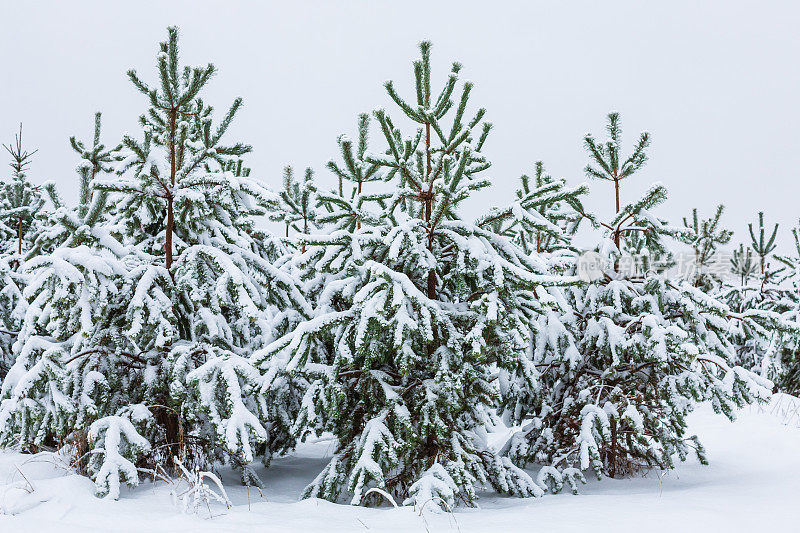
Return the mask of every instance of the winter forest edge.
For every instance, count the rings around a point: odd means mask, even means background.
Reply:
[[[587,476],[621,478],[672,467],[691,456],[707,462],[701,438],[688,432],[686,417],[702,402],[730,420],[742,406],[767,402],[774,392],[800,393],[800,227],[791,230],[797,250],[787,256],[776,253],[777,225],[758,212],[729,258],[718,252],[736,240],[725,226],[723,206],[702,206],[675,223],[655,216],[652,209],[668,201],[666,187],[654,183],[642,198],[627,198],[625,186],[648,161],[649,133],[623,139],[620,114],[609,112],[602,135],[585,136],[586,177],[604,184],[615,215],[605,219],[583,207],[589,187],[549,176],[541,162],[519,180],[515,196],[470,222],[460,204],[489,185],[483,147],[491,138],[490,113],[470,102],[472,83],[459,80],[460,63],[433,62],[431,43],[422,42],[412,68],[414,94],[402,94],[390,80],[384,87],[394,106],[359,115],[351,136],[335,139],[338,151],[326,168],[339,184],[332,191],[318,185],[314,171],[286,168],[278,191],[252,176],[245,160],[252,147],[225,136],[243,103],[237,98],[220,113],[203,99],[203,89],[216,75],[215,65],[190,67],[180,64],[176,27],[158,47],[154,71],[126,73],[142,99],[141,130],[109,143],[103,138],[100,113],[95,114],[93,140],[68,139],[77,156],[78,205],[66,205],[54,184],[29,178],[39,153],[25,145],[22,126],[5,148],[13,169],[0,188],[0,445],[23,453],[57,452],[68,458],[71,469],[92,479],[99,497],[118,499],[122,485],[136,486],[142,478],[187,479],[197,500],[228,500],[214,470],[223,465],[237,470],[245,486],[263,486],[252,464],[286,454],[310,436],[333,435],[335,450],[301,496],[357,505],[395,504],[448,510],[475,505],[484,488],[517,497],[540,497],[565,490],[578,493]],[[691,249],[692,270],[676,269],[678,254]],[[508,431],[501,445],[490,445],[488,435],[502,428]]]

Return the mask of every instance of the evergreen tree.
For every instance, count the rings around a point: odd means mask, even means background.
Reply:
[[[742,244],[734,253],[731,262],[731,272],[736,276],[738,283],[725,283],[719,288],[720,297],[732,310],[729,328],[736,351],[736,363],[744,367],[758,372],[765,377],[776,380],[780,372],[779,354],[782,343],[793,328],[790,322],[782,320],[781,315],[790,309],[791,305],[786,298],[786,290],[780,286],[784,268],[776,267],[773,263],[778,224],[774,224],[770,232],[765,225],[763,212],[759,212],[757,231],[752,223],[748,224],[750,243],[746,249]]]
[[[721,280],[715,273],[711,272],[719,246],[727,244],[733,235],[731,231],[720,227],[720,219],[724,211],[724,206],[720,204],[716,209],[714,216],[707,219],[700,219],[696,208],[692,210],[692,220],[683,219],[683,224],[687,231],[684,233],[683,240],[692,246],[695,262],[692,278],[693,284],[707,292],[720,285]]]
[[[78,180],[79,199],[75,208],[67,206],[52,181],[45,182],[43,188],[54,209],[41,211],[37,217],[39,230],[25,258],[31,259],[37,256],[50,254],[56,248],[62,245],[76,246],[88,239],[104,239],[108,233],[99,222],[105,218],[108,205],[108,194],[104,191],[95,198],[92,189],[95,178],[112,171],[110,164],[118,149],[106,150],[105,145],[100,142],[101,134],[101,112],[96,112],[95,117],[92,149],[87,149],[85,145],[74,136],[70,137],[70,144],[81,160],[76,169]],[[116,250],[118,256],[124,254],[119,244],[106,239],[106,243]]]
[[[35,227],[36,215],[44,205],[44,201],[41,195],[40,189],[29,182],[26,175],[33,156],[37,151],[29,152],[22,147],[22,124],[13,144],[3,146],[13,159],[10,165],[13,170],[11,181],[3,184],[2,196],[0,206],[0,218],[3,228],[4,239],[15,235],[15,245],[13,250],[17,255],[21,256],[26,244],[30,244],[37,234]],[[7,254],[12,250],[5,250]]]
[[[151,107],[140,118],[144,138],[124,137],[117,179],[95,183],[94,189],[112,194],[117,201],[112,226],[120,231],[124,243],[137,251],[137,258],[120,293],[120,314],[116,319],[115,351],[137,354],[143,368],[141,387],[129,402],[152,402],[155,420],[144,436],[167,457],[172,454],[197,463],[216,458],[240,467],[245,482],[258,482],[246,465],[261,454],[267,461],[273,452],[285,451],[294,445],[280,421],[288,418],[283,409],[298,409],[292,394],[272,391],[280,401],[269,401],[262,391],[262,376],[247,360],[251,352],[301,319],[309,311],[295,279],[274,264],[274,258],[287,252],[280,243],[265,237],[255,224],[279,198],[251,175],[240,159],[252,149],[244,143],[222,144],[222,139],[243,102],[237,97],[218,125],[213,127],[213,110],[199,95],[216,70],[214,66],[180,68],[177,29],[171,27],[157,57],[158,84],[148,85],[133,69],[127,73],[134,86],[147,97]]]
[[[283,223],[285,227],[285,238],[289,238],[291,229],[297,233],[308,234],[317,227],[317,189],[314,180],[314,174],[312,168],[306,168],[302,184],[294,178],[294,169],[290,166],[285,166],[283,177],[283,187],[278,195],[279,199],[271,209],[269,219],[273,221]]]
[[[744,287],[751,278],[756,273],[756,266],[753,262],[752,257],[752,250],[740,243],[738,249],[733,251],[730,265],[731,271],[739,282],[741,287]]]
[[[376,223],[377,212],[371,209],[372,205],[379,210],[386,209],[385,201],[390,195],[379,192],[365,193],[365,184],[369,182],[382,181],[385,173],[380,172],[381,166],[378,162],[369,159],[368,149],[370,120],[368,114],[360,114],[358,124],[358,138],[355,153],[353,149],[353,142],[344,134],[337,139],[343,163],[332,160],[328,162],[327,167],[338,178],[338,189],[329,194],[320,193],[320,201],[329,213],[320,218],[320,222],[333,224],[338,228],[353,231],[361,228],[363,223]],[[345,190],[345,183],[350,185],[349,195]]]
[[[293,372],[306,377],[309,383],[295,428],[298,437],[330,430],[339,443],[329,464],[304,491],[304,496],[364,503],[370,486],[380,488],[409,504],[474,503],[479,485],[487,483],[499,491],[524,496],[539,495],[543,492],[525,472],[491,451],[485,441],[498,391],[493,384],[493,368],[518,366],[529,342],[526,325],[542,306],[536,296],[549,284],[564,283],[507,238],[459,217],[460,202],[490,183],[480,175],[490,165],[481,151],[490,129],[480,108],[470,119],[466,114],[472,83],[464,83],[456,100],[460,65],[455,63],[440,93],[431,92],[430,43],[421,43],[421,58],[414,62],[416,99],[410,104],[397,93],[392,82],[386,82],[386,91],[405,117],[418,127],[406,136],[384,109],[374,112],[386,144],[384,154],[367,154],[364,141],[354,155],[348,142],[339,140],[345,166],[330,165],[342,182],[351,182],[356,192],[320,196],[321,202],[334,204],[326,218],[330,232],[298,238],[308,249],[294,260],[309,294],[316,295],[312,317],[253,357],[274,377]],[[385,180],[384,192],[364,192],[364,181]]]
[[[263,214],[257,205],[252,204],[251,198],[265,200],[271,196],[264,190],[250,186],[253,181],[244,176],[228,180],[219,180],[226,175],[218,172],[217,182],[211,183],[212,169],[224,169],[226,164],[251,151],[251,147],[241,143],[226,146],[219,143],[242,104],[241,98],[236,98],[217,128],[212,127],[212,108],[197,96],[216,71],[214,65],[180,68],[178,59],[177,28],[170,27],[168,41],[161,43],[157,61],[159,84],[152,87],[143,81],[134,69],[127,73],[133,85],[148,98],[151,107],[139,119],[145,137],[140,141],[128,135],[124,136],[122,161],[118,168],[121,178],[112,182],[96,184],[94,188],[123,194],[124,203],[118,208],[126,224],[125,234],[143,241],[136,244],[149,253],[164,256],[164,268],[171,271],[174,263],[176,237],[179,248],[212,237],[214,230],[223,232],[221,236],[227,240],[234,239],[240,223],[253,214]],[[229,208],[227,214],[236,215],[224,225],[220,224],[213,209],[218,202]],[[212,190],[221,196],[212,197],[208,194]],[[175,212],[180,215],[176,224]]]
[[[650,136],[648,132],[643,132],[629,157],[622,159],[620,152],[620,140],[621,130],[619,114],[611,111],[608,116],[608,122],[606,126],[607,138],[602,142],[598,142],[591,134],[587,134],[584,139],[584,144],[592,161],[585,167],[585,173],[591,178],[612,182],[614,186],[615,198],[615,214],[621,213],[620,201],[620,193],[621,183],[644,166],[648,158],[646,151],[650,143]],[[629,231],[641,231],[632,227],[624,230],[623,225],[635,215],[626,212],[624,217],[617,217],[616,226],[608,228],[616,246],[619,250],[622,236]],[[647,195],[653,198],[664,194],[656,193]]]
[[[759,259],[759,265],[762,290],[764,289],[766,284],[775,274],[770,272],[769,258],[775,250],[776,246],[775,241],[779,225],[775,224],[771,234],[767,239],[764,223],[764,212],[758,212],[758,221],[759,229],[757,238],[752,223],[748,224],[748,229],[751,240],[751,247]]]
[[[287,251],[254,226],[277,197],[251,176],[238,157],[250,150],[242,143],[226,146],[219,143],[242,101],[237,99],[217,128],[212,127],[212,109],[197,96],[215,68],[178,68],[177,29],[171,28],[158,56],[159,89],[151,89],[132,71],[128,74],[134,85],[148,96],[151,107],[141,118],[144,140],[125,136],[114,179],[97,179],[117,156],[100,144],[98,126],[91,150],[75,139],[72,144],[86,162],[78,168],[82,196],[76,209],[66,208],[51,185],[48,190],[56,208],[34,246],[44,253],[28,259],[22,268],[32,277],[23,294],[29,303],[15,348],[16,362],[3,383],[0,420],[3,442],[29,449],[65,443],[75,449],[92,449],[86,469],[96,482],[98,494],[118,498],[120,482],[137,483],[136,467],[143,461],[166,464],[176,455],[186,464],[201,464],[219,459],[241,468],[244,482],[258,482],[247,465],[257,455],[269,456],[295,445],[285,429],[286,409],[299,409],[294,380],[287,380],[284,387],[264,391],[262,375],[247,361],[251,351],[283,332],[310,312],[295,280],[271,260]]]
[[[732,364],[734,353],[726,331],[729,308],[682,279],[672,279],[666,271],[652,268],[628,270],[621,265],[622,253],[632,234],[640,234],[634,247],[644,249],[654,261],[669,251],[668,238],[684,234],[656,217],[651,210],[666,199],[666,190],[655,184],[640,200],[626,205],[620,202],[620,184],[643,166],[650,137],[643,133],[629,158],[621,156],[619,115],[611,113],[607,128],[609,139],[600,145],[588,134],[584,142],[593,162],[585,169],[588,176],[613,182],[616,215],[608,222],[586,215],[603,233],[597,248],[576,258],[571,271],[579,274],[589,261],[598,275],[586,277],[586,286],[547,290],[560,304],[531,324],[533,339],[528,366],[536,370],[530,378],[519,373],[504,376],[506,390],[502,410],[507,421],[524,424],[503,449],[517,463],[533,462],[544,465],[537,478],[555,492],[567,481],[574,492],[582,470],[591,470],[598,476],[626,476],[651,467],[671,468],[675,458],[684,459],[692,449],[705,462],[703,450],[695,436],[686,436],[686,416],[697,402],[709,400],[716,410],[732,418],[736,407],[768,396],[771,383]]]
[[[48,220],[51,225],[38,235],[33,251],[47,249],[49,253],[31,253],[20,269],[28,278],[23,294],[27,305],[14,348],[15,362],[2,384],[0,408],[0,437],[4,445],[19,444],[23,449],[35,450],[42,446],[53,446],[66,440],[74,441],[111,399],[127,393],[126,372],[113,372],[121,357],[113,357],[102,344],[108,333],[99,317],[110,316],[125,272],[125,250],[101,225],[108,195],[99,194],[89,203],[67,210],[51,185],[48,189],[57,209]]]
[[[113,171],[111,164],[120,146],[110,149],[106,149],[105,145],[100,142],[101,132],[101,113],[97,112],[95,116],[93,141],[90,148],[74,136],[70,137],[70,143],[73,149],[81,158],[81,162],[77,168],[80,180],[79,199],[79,210],[84,209],[79,214],[83,216],[90,203],[92,195],[92,185],[95,178],[101,173],[109,173]]]

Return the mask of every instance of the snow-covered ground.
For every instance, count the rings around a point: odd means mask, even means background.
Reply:
[[[240,486],[233,474],[222,478],[234,507],[211,506],[212,519],[205,508],[197,515],[182,514],[174,505],[165,484],[146,481],[134,490],[124,489],[119,502],[95,499],[92,482],[58,467],[55,457],[45,454],[34,456],[0,451],[0,532],[90,531],[115,532],[208,531],[365,531],[498,532],[533,531],[693,532],[788,531],[794,526],[800,483],[800,408],[792,407],[793,398],[779,395],[771,407],[743,409],[733,425],[704,406],[691,416],[690,427],[705,443],[711,464],[705,467],[692,460],[663,475],[654,472],[642,479],[590,481],[577,497],[570,494],[549,495],[536,499],[505,498],[489,493],[483,494],[478,509],[459,508],[453,515],[424,513],[423,517],[409,508],[396,509],[351,507],[320,500],[296,501],[301,490],[323,466],[332,442],[323,440],[303,445],[294,456],[276,460],[270,468],[259,472],[266,485],[263,497]]]

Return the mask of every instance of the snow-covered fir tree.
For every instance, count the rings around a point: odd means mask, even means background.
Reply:
[[[96,112],[95,117],[92,144],[88,145],[80,140],[75,136],[70,137],[70,144],[74,151],[79,155],[81,160],[77,168],[80,186],[79,193],[79,214],[83,216],[91,201],[93,192],[92,188],[95,178],[104,173],[109,173],[113,171],[112,163],[115,159],[120,146],[108,149],[101,141],[101,112]]]
[[[10,165],[13,171],[11,179],[3,184],[2,196],[0,198],[0,222],[4,246],[3,253],[15,253],[19,256],[28,249],[29,245],[36,237],[36,215],[44,206],[44,201],[40,188],[32,184],[27,178],[27,171],[37,150],[29,152],[23,148],[22,139],[22,124],[16,137],[13,144],[3,146],[12,158]]]
[[[27,178],[26,174],[36,150],[30,152],[24,149],[22,143],[22,124],[12,144],[3,146],[11,157],[10,166],[13,172],[9,180],[2,183],[0,190],[0,380],[4,377],[13,362],[12,346],[18,335],[27,304],[22,294],[27,278],[19,269],[23,252],[27,252],[40,229],[37,216],[43,213],[44,202],[39,187],[34,186]]]
[[[148,99],[151,107],[141,118],[144,139],[125,136],[114,179],[102,179],[113,157],[96,138],[91,149],[74,140],[73,145],[86,162],[79,167],[81,204],[70,210],[53,194],[56,210],[36,247],[52,252],[28,260],[23,268],[33,277],[24,294],[29,304],[16,348],[17,360],[4,384],[0,420],[5,444],[16,442],[28,449],[65,442],[77,449],[90,448],[88,468],[100,494],[118,498],[120,482],[137,483],[135,466],[144,460],[168,465],[173,455],[197,464],[220,459],[241,468],[245,481],[256,481],[246,464],[258,456],[284,450],[295,444],[281,424],[285,409],[299,409],[297,394],[283,394],[273,386],[270,398],[262,389],[262,377],[248,361],[248,354],[309,312],[295,281],[271,261],[283,253],[281,243],[268,240],[254,225],[275,197],[238,160],[250,147],[240,143],[227,146],[220,142],[242,101],[237,99],[217,127],[212,126],[212,110],[198,95],[215,70],[213,66],[181,69],[178,64],[177,29],[171,28],[157,58],[159,83],[152,89],[132,70],[129,79]]]
[[[729,230],[720,226],[720,221],[725,209],[721,203],[717,207],[713,216],[706,219],[700,219],[697,208],[693,209],[691,219],[683,218],[684,230],[682,240],[691,246],[694,257],[694,263],[690,278],[694,285],[701,288],[706,292],[711,292],[717,289],[722,281],[716,267],[720,266],[715,262],[720,246],[730,243],[733,233]]]
[[[239,159],[252,149],[243,143],[225,144],[221,141],[243,101],[238,97],[216,126],[212,123],[212,109],[199,95],[216,70],[214,66],[180,68],[176,28],[169,28],[168,39],[162,43],[157,59],[158,83],[151,87],[134,71],[128,71],[131,81],[149,100],[150,108],[140,119],[144,138],[124,137],[117,179],[96,184],[94,189],[111,192],[117,200],[114,222],[125,244],[134,248],[142,259],[130,270],[123,298],[126,311],[120,322],[116,350],[137,354],[143,368],[141,400],[156,404],[154,428],[147,431],[147,440],[170,454],[194,454],[197,462],[215,457],[241,468],[246,481],[256,481],[246,465],[259,454],[268,459],[272,452],[290,449],[294,443],[280,422],[287,417],[282,410],[299,408],[291,394],[268,398],[262,393],[262,377],[248,361],[248,354],[307,314],[307,305],[294,279],[272,263],[280,242],[268,242],[254,224],[278,198],[251,175]]]
[[[74,207],[68,207],[52,181],[45,182],[42,187],[46,197],[50,202],[52,209],[41,210],[37,216],[38,232],[24,258],[28,259],[52,253],[55,248],[68,242],[72,245],[80,244],[92,227],[99,227],[98,222],[105,216],[108,205],[107,200],[107,193],[102,193],[98,202],[94,202],[93,186],[95,179],[112,171],[111,164],[119,147],[108,149],[100,142],[101,134],[101,112],[96,112],[94,118],[93,141],[90,149],[75,136],[70,137],[70,144],[81,160],[75,168],[78,184],[78,204]]]
[[[302,234],[309,234],[318,227],[317,218],[317,187],[315,183],[313,169],[306,167],[302,183],[295,178],[293,166],[286,166],[283,173],[282,188],[278,194],[278,199],[269,208],[270,212],[269,219],[275,222],[279,222],[285,226],[285,236],[287,244],[291,246],[294,240],[290,238],[290,230]]]
[[[728,265],[717,260],[720,247],[730,242],[733,232],[720,226],[720,220],[725,207],[719,204],[713,217],[699,220],[697,209],[693,209],[691,221],[684,218],[684,230],[681,240],[691,246],[695,258],[690,278],[695,286],[729,305],[729,334],[735,350],[735,363],[771,379],[780,381],[782,373],[781,354],[787,349],[791,354],[797,328],[797,320],[787,315],[794,307],[791,291],[787,291],[784,282],[791,274],[792,260],[773,255],[778,228],[776,223],[768,237],[764,226],[763,213],[759,214],[758,238],[752,224],[748,228],[751,239],[749,248],[741,244],[734,251]],[[784,268],[773,268],[769,261],[773,257],[789,267],[788,271]]]
[[[46,220],[47,224],[37,237],[33,251],[47,250],[47,253],[33,253],[19,268],[28,278],[23,294],[26,307],[19,334],[14,345],[15,362],[2,384],[2,401],[0,405],[0,435],[5,446],[15,444],[28,451],[81,439],[80,434],[111,396],[126,395],[125,384],[112,381],[114,377],[123,377],[127,372],[108,372],[114,365],[105,359],[102,338],[107,334],[99,318],[109,315],[125,272],[123,247],[101,227],[108,195],[98,193],[89,205],[85,203],[71,209],[64,206],[52,187],[48,187],[56,209]]]
[[[668,239],[683,232],[664,223],[651,211],[666,199],[666,189],[656,183],[641,199],[629,204],[622,203],[621,185],[646,163],[649,135],[642,134],[629,157],[621,155],[619,114],[609,114],[606,140],[599,142],[588,134],[584,142],[592,160],[586,175],[613,183],[615,215],[608,222],[584,213],[601,231],[598,247],[575,258],[572,270],[589,281],[585,286],[548,289],[559,304],[531,324],[533,341],[529,353],[530,377],[516,373],[502,377],[506,390],[502,409],[507,421],[523,424],[506,445],[505,451],[517,464],[532,463],[542,465],[537,479],[555,492],[568,482],[574,492],[581,472],[589,469],[599,476],[622,476],[653,468],[672,468],[675,459],[684,459],[691,451],[706,461],[697,437],[686,434],[686,416],[697,402],[709,400],[716,410],[732,418],[736,407],[768,397],[772,383],[733,364],[735,353],[727,334],[729,308],[686,281],[657,268],[626,268],[623,251],[631,233],[641,233],[635,248],[646,250],[653,261],[669,250]]]
[[[14,360],[12,347],[19,333],[20,328],[27,306],[27,302],[24,298],[22,292],[25,286],[26,276],[17,270],[17,261],[12,254],[1,254],[0,259],[0,381],[4,378]]]
[[[537,162],[533,179],[523,174],[520,179],[520,187],[516,192],[517,201],[506,209],[495,209],[487,216],[480,219],[479,224],[509,238],[527,254],[549,252],[564,248],[584,218],[583,209],[578,198],[589,191],[585,185],[575,188],[566,187],[566,180],[553,178],[546,173],[542,162]]]
[[[490,183],[481,174],[491,165],[481,151],[491,126],[483,121],[484,109],[467,114],[472,83],[458,84],[459,64],[455,63],[441,91],[434,94],[431,81],[430,43],[421,43],[421,58],[414,62],[415,98],[409,102],[399,95],[391,81],[384,86],[404,118],[416,127],[406,134],[384,109],[375,112],[385,143],[383,153],[367,153],[365,132],[355,152],[347,139],[339,141],[344,163],[330,165],[343,185],[338,194],[319,197],[331,207],[328,233],[299,237],[307,249],[295,261],[308,294],[315,295],[313,316],[254,356],[260,367],[277,376],[290,371],[307,377],[309,384],[295,428],[298,437],[330,430],[338,441],[333,457],[303,495],[360,504],[381,500],[377,493],[368,497],[369,488],[377,488],[408,504],[453,506],[457,501],[474,504],[479,486],[488,485],[503,493],[538,497],[543,491],[526,473],[490,450],[485,437],[494,422],[492,412],[498,392],[492,381],[495,367],[512,368],[523,359],[530,341],[527,325],[540,309],[545,286],[565,282],[505,237],[461,218],[459,208],[463,200]],[[385,186],[366,191],[363,182],[382,179]],[[367,129],[362,116],[360,132]]]
[[[748,223],[749,246],[740,245],[731,258],[731,271],[733,278],[719,288],[719,296],[732,310],[729,328],[731,332],[736,354],[735,360],[737,364],[757,372],[770,379],[776,379],[780,373],[780,353],[784,342],[791,342],[794,328],[791,321],[782,320],[782,315],[793,308],[783,284],[785,266],[775,256],[778,223],[769,229],[764,220],[764,212],[759,212],[757,226]]]
[[[362,223],[370,221],[374,215],[370,212],[371,204],[377,203],[377,209],[385,209],[384,202],[390,195],[373,194],[380,191],[371,191],[369,195],[365,189],[368,182],[378,182],[384,180],[384,174],[380,172],[381,166],[378,162],[369,159],[368,148],[370,119],[369,115],[361,113],[358,118],[358,139],[354,150],[353,142],[347,135],[341,135],[337,140],[340,150],[342,162],[329,161],[327,167],[338,178],[338,188],[330,194],[321,193],[320,201],[329,213],[320,218],[320,222],[332,224],[337,228],[352,231],[361,228]],[[349,195],[345,193],[345,183],[350,187]]]

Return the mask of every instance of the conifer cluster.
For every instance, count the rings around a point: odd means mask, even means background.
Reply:
[[[239,471],[244,484],[261,484],[253,464],[291,451],[311,435],[333,435],[332,457],[301,495],[357,505],[378,504],[385,493],[408,505],[474,505],[482,489],[533,498],[565,487],[576,493],[585,473],[611,477],[634,475],[651,468],[670,468],[693,453],[706,462],[700,439],[687,433],[686,416],[702,401],[732,420],[738,407],[767,399],[775,386],[794,393],[800,388],[800,229],[792,230],[798,248],[793,255],[776,254],[777,226],[768,225],[762,212],[722,273],[713,268],[734,234],[722,227],[723,205],[705,220],[695,211],[677,227],[658,217],[655,210],[668,199],[666,188],[658,183],[632,202],[625,187],[646,164],[651,135],[643,133],[625,156],[619,113],[609,113],[605,140],[586,135],[586,177],[608,183],[609,219],[586,211],[587,186],[552,177],[539,162],[507,204],[470,218],[463,202],[491,185],[487,111],[470,103],[474,84],[460,79],[462,65],[454,62],[437,87],[430,42],[422,42],[412,68],[414,93],[404,97],[392,81],[384,83],[392,107],[358,115],[356,137],[339,136],[337,157],[326,165],[335,185],[328,189],[310,167],[300,175],[287,166],[277,193],[255,177],[245,161],[252,146],[228,139],[228,130],[244,104],[238,97],[219,115],[203,95],[217,67],[181,65],[176,27],[158,48],[154,76],[128,71],[130,83],[144,98],[138,133],[105,143],[98,112],[91,143],[69,138],[77,156],[78,205],[67,205],[51,182],[36,186],[27,177],[33,154],[23,147],[21,130],[8,148],[12,172],[0,191],[0,444],[30,452],[58,448],[71,456],[74,468],[95,480],[98,495],[118,499],[122,484],[137,485],[141,472],[156,467],[227,465]],[[696,268],[689,277],[675,271],[677,252],[688,245]],[[505,425],[509,437],[499,446],[488,437]],[[591,246],[578,246],[578,229],[590,234]],[[269,232],[266,220],[280,226],[276,236]]]

